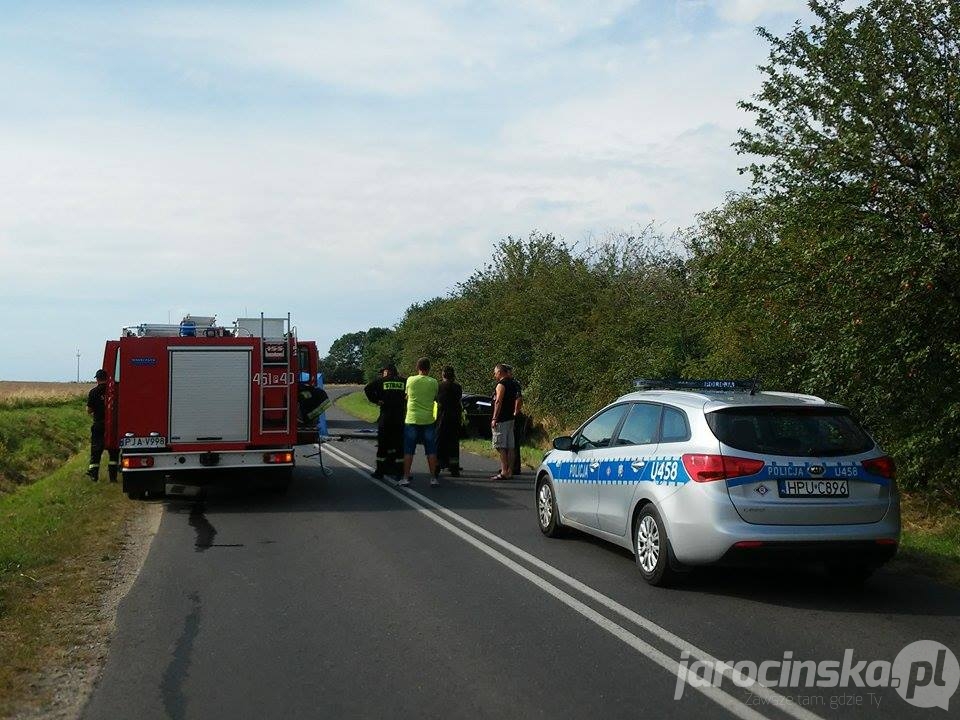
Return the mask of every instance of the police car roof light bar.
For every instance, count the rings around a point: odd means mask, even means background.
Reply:
[[[634,386],[639,390],[681,390],[705,392],[722,392],[739,391],[748,392],[752,395],[759,391],[759,379],[755,378],[747,380],[741,379],[691,379],[665,378],[657,379],[639,378],[634,380]]]

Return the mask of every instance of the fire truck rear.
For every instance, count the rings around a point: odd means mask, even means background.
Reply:
[[[316,388],[318,358],[315,342],[297,340],[289,318],[239,318],[230,329],[216,324],[214,317],[187,317],[178,325],[146,324],[125,328],[120,339],[106,342],[103,367],[111,377],[108,384],[105,441],[107,448],[119,450],[123,489],[130,498],[161,495],[170,487],[254,481],[283,492],[291,481],[296,445],[317,442],[316,411],[326,394]]]

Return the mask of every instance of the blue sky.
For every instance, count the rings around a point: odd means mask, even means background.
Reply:
[[[488,259],[495,241],[540,229],[576,243],[654,224],[669,233],[721,203],[726,192],[746,186],[730,144],[749,119],[735,104],[757,90],[767,47],[754,31],[759,24],[781,34],[809,13],[801,0],[723,0],[396,2],[269,3],[209,2],[0,2],[0,303],[8,330],[0,351],[0,380],[75,380],[78,348],[84,380],[99,366],[104,339],[117,337],[123,326],[215,313],[224,324],[243,314],[292,317],[301,337],[316,339],[323,353],[343,333],[397,323],[410,304],[446,293]]]

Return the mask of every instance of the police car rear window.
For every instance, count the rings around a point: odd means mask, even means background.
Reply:
[[[753,453],[788,456],[836,456],[858,454],[872,449],[875,443],[845,410],[817,408],[751,407],[726,408],[705,415],[710,429],[721,442],[731,447]]]

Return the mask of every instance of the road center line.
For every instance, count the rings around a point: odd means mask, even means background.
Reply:
[[[439,515],[440,513],[490,540],[640,626],[649,632],[679,649],[688,651],[693,658],[712,661],[727,674],[735,673],[732,668],[620,604],[442,506],[414,491],[407,489],[405,493],[373,479],[368,474],[370,467],[347,453],[328,445],[326,449],[335,457],[375,486],[389,493],[421,514],[451,532],[607,631],[677,677],[683,670],[678,662],[590,607]],[[744,719],[759,720],[767,718],[722,689],[711,685],[704,687],[690,686],[736,716]],[[750,688],[754,694],[772,700],[771,705],[800,720],[822,720],[820,717],[794,704],[787,698],[756,683]]]

